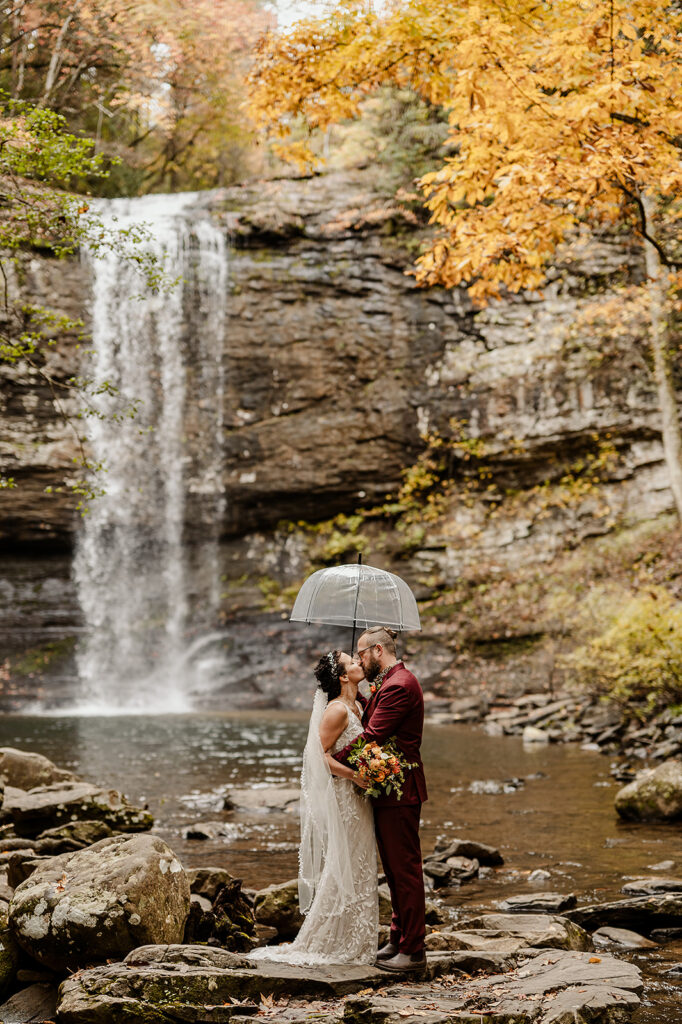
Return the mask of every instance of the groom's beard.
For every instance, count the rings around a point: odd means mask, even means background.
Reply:
[[[365,668],[365,679],[371,683],[378,677],[381,671],[381,666],[375,655],[371,654],[368,662]]]

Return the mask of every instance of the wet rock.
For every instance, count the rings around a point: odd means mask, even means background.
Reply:
[[[51,861],[52,856],[36,856],[35,852],[31,850],[19,850],[12,853],[9,859],[7,867],[7,872],[8,884],[14,889],[29,877],[40,865]]]
[[[229,823],[216,821],[198,823],[188,826],[183,830],[183,834],[184,838],[194,840],[210,840],[225,837],[233,837],[235,833],[235,826]]]
[[[185,927],[184,942],[190,944],[204,942],[234,952],[245,952],[255,947],[258,943],[255,918],[251,907],[241,890],[241,880],[227,877],[229,879],[209,888],[214,892],[211,898],[196,892],[191,894],[190,911]]]
[[[75,968],[111,957],[120,957],[141,944],[151,942],[181,941],[189,908],[189,885],[183,869],[170,848],[159,837],[148,835],[112,837],[79,851],[58,856],[39,866],[29,878],[17,887],[10,905],[10,925],[17,941],[36,961],[54,969]]]
[[[678,929],[682,928],[682,893],[662,893],[654,895],[634,897],[616,901],[579,907],[565,912],[567,917],[589,931],[593,931],[606,926],[622,927],[653,936],[653,929],[671,928]]]
[[[15,979],[19,960],[19,949],[10,930],[8,918],[9,904],[3,901],[0,904],[0,998],[4,996],[10,989]],[[0,1015],[0,1021],[4,1020]]]
[[[652,769],[645,770],[638,774],[634,781],[625,786],[615,795],[615,810],[621,817],[630,820],[673,820],[682,817],[682,761],[670,760]]]
[[[670,942],[676,942],[682,939],[682,927],[669,927],[665,928],[656,928],[651,931],[650,936],[653,942],[664,944]]]
[[[555,914],[576,906],[576,898],[574,893],[564,894],[543,892],[532,894],[521,894],[507,898],[499,904],[500,910],[513,913],[521,912],[532,913],[544,913]]]
[[[325,968],[296,968],[281,964],[253,963],[238,955],[204,946],[164,945],[143,947],[133,951],[122,962],[82,971],[62,983],[58,1010],[60,1024],[111,1024],[119,1021],[164,1024],[204,1021],[225,1021],[236,1012],[255,1012],[262,996],[268,996],[310,999],[338,997],[385,982],[386,975],[374,968],[351,965]],[[235,999],[256,1001],[241,1011],[229,1003]]]
[[[66,852],[86,847],[112,835],[113,831],[111,826],[105,821],[99,820],[77,820],[68,822],[55,828],[46,829],[37,836],[37,850],[42,851],[47,843],[55,843],[63,848],[57,852]]]
[[[429,860],[424,863],[424,872],[431,880],[434,889],[460,884],[470,880],[477,876],[479,872],[479,860],[461,856],[451,856],[443,860]]]
[[[191,893],[196,893],[205,897],[212,902],[219,888],[234,881],[234,877],[224,868],[208,866],[203,868],[186,869]]]
[[[475,794],[481,794],[492,795],[512,793],[524,787],[524,780],[519,778],[508,778],[510,779],[500,780],[495,779],[473,780],[469,785],[468,790]]]
[[[299,910],[298,895],[298,884],[297,879],[283,883],[272,885],[256,893],[254,908],[254,915],[257,923],[276,928],[279,936],[284,940],[294,939],[299,930],[304,919]]]
[[[2,747],[0,751],[0,776],[6,785],[24,790],[28,790],[36,787],[69,781],[77,781],[77,776],[70,771],[58,768],[52,761],[37,753],[23,751],[8,747]]]
[[[519,914],[487,914],[458,924],[457,928],[447,928],[426,937],[427,949],[451,949],[488,950],[506,953],[514,953],[526,948],[546,948],[576,950],[588,950],[592,947],[589,937],[584,930],[561,916]]]
[[[477,860],[481,865],[492,866],[501,866],[504,862],[503,857],[496,848],[474,840],[459,838],[455,838],[436,844],[434,853],[425,858],[425,862],[432,862],[436,860],[444,861],[451,857],[465,857]]]
[[[672,860],[664,860],[651,865],[647,865],[649,870],[660,871],[668,871],[673,870],[676,866],[676,862]]]
[[[546,731],[531,725],[528,725],[523,729],[522,738],[524,744],[546,744],[550,742],[550,738]]]
[[[0,1021],[4,1024],[50,1024],[54,1021],[57,1003],[57,987],[44,983],[38,983],[29,986],[15,994],[0,1006]]]
[[[682,893],[682,879],[655,876],[636,879],[627,883],[623,886],[621,891],[628,894],[637,895],[651,895],[664,892],[675,892]]]
[[[488,701],[482,696],[478,695],[471,697],[464,697],[451,701],[449,705],[450,720],[456,722],[478,722],[486,715],[488,708]]]
[[[392,918],[392,906],[389,887],[385,882],[378,886],[379,910],[379,923],[385,925],[389,925]]]
[[[631,930],[611,927],[603,927],[593,933],[592,937],[595,947],[600,948],[613,946],[624,949],[639,949],[656,948],[656,943]]]
[[[55,828],[74,820],[91,821],[103,821],[118,832],[132,832],[148,830],[153,824],[153,817],[148,811],[129,805],[121,794],[114,790],[107,790],[82,782],[66,782],[32,789],[25,793],[19,791],[8,799],[6,793],[4,809],[11,815],[18,836],[35,837],[47,829]]]
[[[231,790],[225,799],[224,807],[228,810],[234,809],[264,812],[283,811],[291,813],[297,812],[300,798],[300,789],[291,788],[270,787],[257,789],[239,789]]]
[[[593,957],[585,953],[542,950],[510,971],[488,977],[462,980],[444,988],[437,985],[397,986],[377,995],[363,994],[346,1000],[343,1019],[346,1024],[400,1024],[412,1020],[425,1024],[442,1024],[460,1022],[464,1024],[529,1024],[605,1024],[623,1020],[637,1007],[642,986],[641,975],[634,965],[623,963],[608,955]]]

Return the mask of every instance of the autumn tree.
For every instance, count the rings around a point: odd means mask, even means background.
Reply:
[[[378,11],[367,0],[344,0],[324,19],[302,23],[284,37],[270,35],[262,44],[250,81],[254,115],[275,134],[284,153],[293,121],[302,118],[314,130],[357,115],[364,98],[387,84],[411,89],[448,112],[451,152],[419,182],[437,232],[418,262],[417,275],[423,284],[466,285],[474,301],[481,305],[506,293],[541,288],[559,247],[580,232],[617,230],[639,239],[645,259],[650,348],[661,413],[661,432],[677,512],[682,516],[682,439],[671,372],[670,314],[682,281],[678,233],[682,188],[682,7],[660,0],[560,0],[539,4],[532,0],[482,0],[471,4],[448,0],[397,0]],[[310,157],[309,146],[297,139],[288,155],[304,163]]]
[[[83,324],[42,305],[38,296],[25,297],[21,284],[26,260],[38,251],[51,259],[72,256],[82,245],[95,254],[111,249],[134,263],[149,287],[169,287],[148,244],[148,233],[144,227],[107,229],[84,197],[69,190],[72,181],[106,176],[102,155],[93,154],[92,140],[76,137],[67,130],[64,118],[53,111],[20,101],[6,101],[0,105],[0,201],[4,210],[0,223],[0,375],[13,382],[16,369],[39,379],[49,388],[55,408],[75,434],[79,453],[76,459],[82,470],[95,470],[83,445],[81,416],[98,412],[92,400],[96,394],[113,391],[110,382],[79,376],[65,379],[50,372],[48,354],[57,337],[69,331],[83,338]],[[73,483],[72,488],[83,497],[92,493],[92,485],[84,478]],[[0,489],[16,485],[12,478],[0,475]]]
[[[249,127],[241,107],[245,62],[253,41],[269,22],[259,0],[8,0],[0,6],[0,85],[10,97],[27,100],[62,114],[72,130],[92,137],[100,151],[123,159],[107,180],[109,190],[134,192],[215,185],[231,181],[242,169],[244,152],[250,145]]]

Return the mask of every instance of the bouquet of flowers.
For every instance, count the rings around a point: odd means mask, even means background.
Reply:
[[[361,738],[354,743],[348,756],[348,761],[362,777],[370,781],[370,786],[363,791],[366,797],[376,797],[384,793],[389,794],[394,792],[400,800],[406,771],[417,766],[407,762],[404,756],[397,747],[393,736],[382,746],[374,742],[365,743]]]

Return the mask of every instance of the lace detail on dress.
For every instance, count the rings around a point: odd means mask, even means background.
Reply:
[[[303,965],[351,963],[372,964],[376,958],[378,917],[377,863],[372,805],[352,781],[334,777],[333,784],[345,835],[344,839],[352,860],[353,892],[346,890],[335,868],[335,858],[327,857],[315,895],[306,918],[296,938],[292,943],[256,949],[248,953],[249,957]],[[353,741],[363,730],[359,720],[347,707],[348,723],[331,750],[335,753]]]

